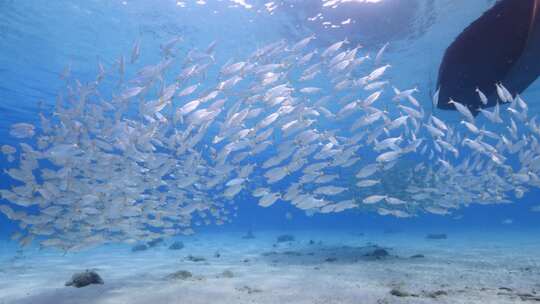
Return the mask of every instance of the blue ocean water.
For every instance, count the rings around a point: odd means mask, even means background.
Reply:
[[[358,12],[346,12],[340,6],[326,11],[325,18],[310,22],[320,8],[319,0],[245,1],[220,0],[194,1],[98,0],[80,1],[60,0],[49,2],[34,0],[23,1],[2,0],[0,6],[0,145],[18,146],[20,140],[10,135],[11,125],[22,122],[40,125],[38,112],[53,118],[57,94],[67,88],[61,74],[69,67],[72,77],[84,83],[94,80],[99,71],[98,61],[112,71],[120,55],[130,56],[134,42],[139,41],[141,52],[137,67],[159,62],[161,57],[160,46],[175,37],[183,38],[177,49],[179,56],[185,56],[193,49],[203,50],[215,40],[215,64],[208,70],[208,75],[219,73],[219,67],[244,59],[259,48],[282,39],[293,43],[312,34],[317,37],[314,47],[323,49],[337,41],[348,39],[352,45],[362,44],[362,50],[374,56],[385,43],[390,43],[383,59],[392,65],[387,77],[394,86],[401,88],[417,87],[420,91],[415,95],[425,108],[429,109],[448,124],[458,125],[461,118],[457,112],[436,110],[430,105],[437,78],[438,68],[445,50],[463,29],[493,5],[496,1],[436,0],[399,0],[357,1]],[[224,225],[208,225],[194,226],[196,238],[204,239],[205,233],[219,234],[273,231],[292,234],[310,231],[381,233],[396,234],[400,240],[436,233],[463,235],[479,233],[487,235],[521,235],[533,243],[540,242],[540,213],[530,209],[540,204],[540,189],[531,187],[521,199],[512,198],[512,203],[464,206],[448,215],[436,215],[423,212],[409,218],[383,216],[374,211],[357,208],[338,213],[312,214],[281,200],[267,208],[262,208],[247,190],[234,197],[235,215]],[[13,233],[23,231],[16,221],[11,221],[0,211],[0,241],[16,248],[16,241],[9,240]],[[0,155],[0,189],[9,189],[20,184],[4,173],[15,165],[7,160],[7,155]],[[540,84],[536,82],[524,92],[523,98],[528,101],[530,117],[540,114],[540,109],[534,101],[540,97]],[[106,79],[102,89],[104,96],[116,90],[116,80]],[[345,22],[340,28],[332,28],[322,23],[333,19],[338,23]],[[269,152],[258,157],[260,162],[273,155]],[[358,19],[347,26],[348,15]],[[0,204],[14,206],[7,199],[1,199]],[[265,172],[261,170],[252,174],[261,177]],[[288,183],[282,183],[284,192]],[[204,144],[213,145],[208,139]],[[365,153],[362,157],[374,157]]]
[[[75,77],[89,80],[98,73],[97,61],[112,66],[120,54],[129,52],[134,41],[141,40],[141,61],[155,60],[158,55],[156,47],[173,36],[183,37],[182,49],[206,46],[213,41],[217,41],[217,61],[223,63],[250,53],[256,48],[282,38],[295,41],[318,29],[297,23],[299,16],[307,14],[309,5],[295,0],[288,6],[284,3],[271,13],[265,7],[263,2],[253,3],[250,8],[226,1],[209,1],[205,4],[190,2],[178,4],[174,1],[69,1],[57,1],[45,4],[40,1],[3,1],[1,5],[0,62],[2,79],[0,93],[2,118],[0,132],[3,144],[16,145],[15,140],[8,133],[10,125],[17,122],[37,123],[37,111],[51,112],[57,94],[65,85],[59,76],[69,64]],[[390,2],[382,13],[398,15],[402,20],[385,22],[390,27],[406,26],[396,35],[388,29],[361,29],[360,34],[338,32],[333,38],[331,29],[321,30],[321,37],[335,40],[352,35],[367,48],[375,50],[387,41],[393,43],[388,60],[394,67],[392,78],[393,84],[406,86],[417,85],[423,97],[433,90],[437,69],[445,48],[462,29],[492,5],[492,1],[444,1],[434,4],[430,1],[405,1],[397,6],[397,1]],[[250,225],[267,228],[284,226],[289,229],[316,227],[364,227],[384,229],[387,225],[411,229],[433,226],[446,231],[462,227],[478,227],[488,229],[507,229],[538,228],[538,215],[528,210],[537,203],[538,190],[534,189],[523,198],[510,205],[474,206],[458,211],[463,217],[458,221],[442,216],[425,215],[410,219],[386,218],[365,212],[351,211],[341,214],[306,216],[299,210],[286,204],[279,204],[269,209],[261,209],[247,196],[241,198],[239,215],[230,226],[235,228]],[[1,214],[2,238],[7,238],[17,227]],[[534,85],[526,91],[527,100],[533,99],[537,94],[539,85]],[[441,112],[440,115],[451,121],[456,118],[454,113]],[[10,188],[10,180],[3,179],[2,189]],[[513,225],[500,224],[506,219],[514,219]],[[9,168],[11,164],[1,161],[2,170]],[[286,212],[293,214],[293,221],[285,218]],[[396,11],[402,7],[409,7],[411,11]],[[360,35],[370,31],[371,35],[365,38]],[[532,102],[530,106],[533,112],[536,107]]]

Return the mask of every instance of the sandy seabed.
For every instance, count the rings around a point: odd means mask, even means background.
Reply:
[[[171,240],[142,252],[132,252],[129,246],[107,246],[80,253],[63,253],[50,250],[29,249],[17,254],[12,243],[0,243],[0,304],[83,303],[115,304],[206,303],[349,303],[353,304],[416,303],[528,303],[540,302],[540,235],[539,231],[519,232],[463,232],[449,233],[447,240],[430,240],[425,238],[426,233],[361,233],[346,231],[293,231],[295,241],[276,243],[277,236],[285,233],[276,231],[255,231],[256,239],[242,239],[243,233],[207,233],[181,239],[186,246],[180,250],[168,250]],[[88,269],[96,270],[105,281],[105,285],[93,285],[82,288],[65,287],[64,283],[75,273]],[[193,277],[171,279],[166,276],[181,270],[189,271]],[[389,256],[373,254],[378,249],[385,249]],[[190,257],[204,258],[194,262]]]

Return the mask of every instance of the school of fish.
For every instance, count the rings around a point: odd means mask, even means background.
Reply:
[[[500,84],[495,84],[500,102],[492,111],[482,109],[478,117],[457,101],[452,101],[462,118],[460,123],[451,125],[426,110],[415,96],[419,89],[393,87],[387,76],[393,67],[383,59],[388,43],[372,56],[359,45],[351,45],[346,39],[321,49],[313,44],[313,35],[294,43],[281,40],[257,49],[248,57],[218,66],[215,59],[216,42],[203,49],[183,50],[181,37],[160,45],[160,61],[150,66],[140,62],[141,43],[136,42],[128,56],[122,56],[111,66],[99,64],[96,78],[86,82],[73,79],[68,68],[61,75],[66,84],[50,114],[40,113],[37,123],[20,122],[12,125],[9,133],[17,145],[2,144],[0,151],[11,167],[2,174],[12,187],[0,189],[0,211],[21,228],[11,237],[25,247],[35,241],[41,246],[75,251],[107,243],[134,242],[193,233],[196,226],[228,223],[236,214],[239,202],[251,201],[263,207],[288,203],[310,214],[339,212],[351,209],[371,210],[381,215],[409,217],[424,213],[447,215],[467,205],[509,203],[522,196],[533,187],[540,187],[540,128],[535,117],[528,117],[528,104],[519,96],[513,96]],[[486,96],[478,90],[478,99],[487,104]],[[427,105],[439,101],[436,92]]]

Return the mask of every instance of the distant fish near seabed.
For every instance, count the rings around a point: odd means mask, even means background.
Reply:
[[[478,114],[480,109],[494,106],[507,100],[512,101],[512,96],[523,92],[536,80],[540,73],[540,17],[540,0],[501,0],[465,29],[448,48],[445,53],[439,70],[438,81],[439,94],[437,102],[437,108],[454,110],[456,105],[449,101],[454,100],[466,106],[474,115]]]

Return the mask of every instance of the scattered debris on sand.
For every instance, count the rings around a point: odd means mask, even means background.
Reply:
[[[540,295],[535,292],[534,289],[531,293],[525,292],[518,292],[511,288],[505,287],[499,287],[498,290],[497,295],[500,296],[507,296],[514,299],[520,298],[519,299],[524,302],[527,301],[536,302],[540,302]]]
[[[185,280],[190,279],[194,276],[193,275],[190,271],[184,270],[180,270],[166,276],[165,278],[168,280]]]
[[[95,284],[99,285],[103,285],[104,283],[103,279],[97,274],[97,272],[89,270],[84,271],[86,272],[77,273],[72,276],[71,280],[65,283],[65,286],[72,286],[78,288],[84,287]]]
[[[365,246],[329,246],[317,245],[305,246],[305,248],[300,248],[296,250],[290,250],[282,251],[274,250],[261,253],[261,256],[273,264],[280,263],[305,265],[309,264],[328,263],[332,263],[336,262],[342,264],[348,264],[357,263],[361,261],[369,261],[390,259],[394,258],[398,259],[400,257],[391,253],[391,248],[386,248],[373,244]]]
[[[206,260],[206,258],[198,256],[188,255],[185,259],[189,261],[196,262],[205,262]]]
[[[250,287],[250,286],[245,285],[243,286],[235,289],[242,292],[247,292],[249,294],[258,293],[262,292],[262,290],[257,288]]]
[[[423,290],[420,294],[408,292],[403,290],[401,287],[397,287],[390,290],[390,294],[393,296],[398,297],[413,297],[417,298],[420,297],[427,298],[436,299],[443,296],[447,296],[448,292],[443,290],[429,291],[425,291]]]
[[[540,295],[534,295],[530,293],[519,293],[515,294],[522,300],[520,301],[531,301],[540,302]]]
[[[398,297],[418,297],[418,295],[409,293],[404,291],[400,289],[395,288],[390,291],[391,296],[392,295]]]
[[[440,297],[442,296],[446,296],[449,294],[446,291],[442,290],[438,290],[436,291],[428,292],[424,292],[424,296],[435,299]]]

